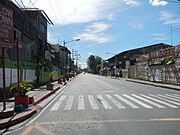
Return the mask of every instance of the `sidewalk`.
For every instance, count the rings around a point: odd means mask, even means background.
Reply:
[[[180,86],[176,85],[166,84],[153,82],[141,80],[135,79],[130,79],[128,78],[124,80],[131,82],[139,83],[147,85],[153,85],[151,86],[166,88],[175,90],[179,90],[180,92]]]
[[[53,90],[48,90],[46,89],[46,85],[39,87],[41,88],[35,89],[27,93],[28,96],[34,97],[34,104],[29,106],[28,109],[20,113],[15,113],[14,110],[14,99],[8,100],[6,103],[6,111],[2,111],[3,109],[3,105],[1,101],[0,103],[0,114],[4,115],[6,113],[9,115],[11,115],[11,117],[5,118],[0,118],[0,130],[15,125],[24,121],[29,118],[34,114],[37,112],[38,108],[36,108],[37,103],[38,104],[52,94],[58,90],[63,90],[64,86],[63,88],[64,85],[58,84],[57,81],[52,83],[54,84],[54,86]]]

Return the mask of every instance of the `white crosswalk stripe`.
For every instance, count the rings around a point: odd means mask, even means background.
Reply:
[[[166,95],[173,98],[180,99],[180,97],[179,97],[175,95],[165,94]]]
[[[174,94],[171,95],[178,97],[179,99],[180,97],[180,95]]]
[[[74,96],[69,96],[68,100],[65,107],[64,106],[64,110],[71,110],[73,104]]]
[[[166,108],[166,107],[154,102],[139,96],[134,94],[131,95],[133,96],[148,103],[153,105],[159,108]]]
[[[171,104],[158,99],[156,99],[152,97],[147,96],[143,94],[139,94],[144,97],[152,100],[160,103],[170,107],[173,108],[177,108],[179,107]]]
[[[94,97],[92,95],[88,95],[88,98],[92,109],[94,110],[98,110],[99,108],[95,100],[94,101]]]
[[[171,97],[165,96],[167,95],[155,94],[157,95],[161,97],[162,97],[172,100],[180,102],[180,99],[176,99]]]
[[[133,108],[140,108],[126,99],[119,95],[115,94],[114,96],[116,97],[120,100],[128,105]]]
[[[171,94],[176,96],[179,97],[180,97],[180,95],[178,94]]]
[[[107,98],[111,101],[120,109],[124,109],[126,107],[124,106],[119,102],[114,99],[113,98],[111,95],[106,95]]]
[[[85,110],[84,102],[84,98],[83,95],[79,95],[78,102],[78,110]]]
[[[105,100],[104,99],[101,95],[97,95],[97,97],[100,102],[104,107],[106,109],[112,109],[112,108],[109,103]]]
[[[165,101],[173,104],[178,105],[180,106],[180,103],[166,99],[155,95],[149,94],[149,95],[157,98]]]
[[[112,94],[114,95],[108,94],[102,95],[98,94],[100,95],[78,95],[76,96],[72,95],[66,96],[68,95],[62,95],[55,103],[50,110],[51,111],[56,111],[60,110],[65,111],[69,111],[73,109],[80,110],[86,110],[84,109],[91,110],[96,110],[105,109],[109,110],[114,109],[128,109],[128,107],[130,107],[134,109],[137,108],[169,108],[167,107],[174,108],[180,108],[180,99],[175,96],[177,95],[171,94]],[[87,104],[90,107],[86,107]]]
[[[146,108],[154,108],[142,102],[141,101],[134,98],[126,94],[123,94],[124,97],[128,98],[133,101],[137,103]]]
[[[51,109],[51,111],[57,111],[59,108],[62,102],[66,97],[66,95],[62,95],[64,96],[61,96],[59,100],[55,103]]]

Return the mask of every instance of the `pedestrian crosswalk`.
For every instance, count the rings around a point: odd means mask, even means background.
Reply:
[[[62,95],[53,105],[50,109],[50,111],[69,111],[74,109],[75,110],[89,110],[87,109],[95,110],[99,110],[103,109],[107,110],[118,109],[137,109],[144,108],[148,109],[157,108],[180,108],[180,95],[176,94],[109,94],[103,95],[97,94],[99,95]]]

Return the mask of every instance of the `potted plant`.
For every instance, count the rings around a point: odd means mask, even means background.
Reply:
[[[53,90],[54,84],[52,84],[53,80],[53,78],[56,74],[57,76],[57,71],[53,71],[51,72],[50,72],[48,76],[50,80],[50,82],[46,84],[47,90]]]
[[[25,108],[27,108],[29,103],[29,99],[30,99],[30,103],[34,101],[33,97],[28,98],[30,97],[29,96],[25,94],[28,92],[32,90],[33,88],[33,86],[32,81],[28,80],[24,80],[19,83],[20,88],[20,92],[18,96],[18,83],[13,83],[11,86],[10,90],[14,93],[15,99],[15,108],[17,104],[18,105],[21,105]]]
[[[58,83],[60,84],[64,83],[63,82],[64,75],[61,75],[58,79]]]
[[[66,80],[69,81],[69,74],[68,72],[65,76]]]

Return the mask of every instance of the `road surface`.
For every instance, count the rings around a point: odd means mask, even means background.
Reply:
[[[64,91],[55,98],[53,100],[41,113],[31,120],[29,124],[18,130],[9,133],[15,135],[42,135],[46,134],[53,135],[180,135],[180,92],[173,90],[129,82],[127,82],[123,79],[114,79],[101,76],[94,75],[88,74],[81,74],[71,82]]]

